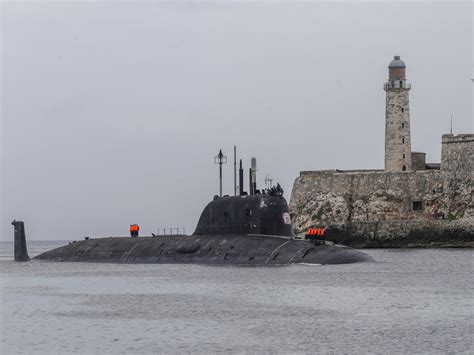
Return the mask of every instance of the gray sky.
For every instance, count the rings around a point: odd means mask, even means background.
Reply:
[[[1,188],[1,240],[13,240],[12,218],[24,219],[29,239],[81,239],[85,236],[128,234],[129,223],[139,223],[147,235],[158,227],[184,227],[191,233],[205,204],[218,192],[218,170],[212,159],[221,147],[230,159],[224,170],[224,191],[231,194],[233,179],[232,151],[234,143],[248,170],[251,155],[257,157],[260,187],[266,174],[282,184],[289,200],[292,185],[300,170],[383,168],[385,94],[382,88],[387,76],[387,66],[394,55],[400,55],[407,65],[407,76],[412,85],[411,97],[412,150],[427,152],[428,162],[439,162],[441,134],[449,132],[450,115],[454,114],[454,133],[473,132],[473,95],[471,79],[473,70],[472,3],[390,2],[351,3],[331,2],[221,2],[217,1],[143,2],[2,2],[1,15]]]

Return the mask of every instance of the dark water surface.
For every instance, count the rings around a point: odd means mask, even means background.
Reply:
[[[347,265],[325,266],[294,265],[285,267],[239,267],[184,265],[121,265],[113,264],[33,262],[21,263],[12,262],[12,243],[0,243],[1,353],[82,353],[86,354],[121,353],[243,352],[264,353],[457,353],[474,353],[473,251],[440,249],[414,250],[367,250],[378,262]],[[29,243],[30,256],[58,245],[58,243]]]

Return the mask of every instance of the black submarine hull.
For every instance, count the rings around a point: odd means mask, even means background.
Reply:
[[[280,236],[258,235],[239,235],[193,235],[189,236],[181,235],[133,238],[127,237],[116,237],[92,239],[80,241],[40,254],[34,259],[41,260],[75,262],[143,263],[185,263],[227,265],[285,265],[297,263],[322,264],[343,264],[368,261],[373,260],[370,256],[354,249],[331,244],[317,244],[310,241],[294,239]]]
[[[124,237],[95,238],[71,243],[65,246],[48,251],[34,258],[40,260],[79,262],[144,263],[182,263],[240,265],[285,265],[297,263],[320,264],[345,264],[373,260],[367,254],[353,249],[331,243],[320,243],[296,238],[291,227],[291,221],[287,203],[280,190],[272,190],[274,194],[269,194],[215,198],[204,208],[195,231],[192,235],[176,235],[132,238]],[[19,239],[18,252],[26,255],[26,244],[23,239]]]

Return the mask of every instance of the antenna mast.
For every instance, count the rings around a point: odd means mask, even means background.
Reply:
[[[238,195],[237,194],[237,171],[236,154],[236,145],[234,145],[234,196]]]
[[[451,136],[453,133],[453,114],[451,114],[450,130],[450,132]]]
[[[220,197],[222,197],[222,164],[226,164],[227,162],[227,158],[222,152],[222,150],[220,150],[218,155],[215,158],[215,163],[218,164],[219,164],[219,178],[220,188],[219,193],[220,191]]]
[[[272,187],[273,178],[272,180],[269,175],[266,175],[265,180],[265,184],[268,190],[269,189]]]

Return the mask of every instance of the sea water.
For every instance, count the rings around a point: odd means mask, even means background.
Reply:
[[[13,243],[0,243],[1,354],[25,353],[63,354],[68,353],[92,354],[147,353],[377,353],[383,354],[420,353],[474,353],[473,261],[474,251],[457,249],[366,250],[377,262],[330,266],[296,265],[281,267],[252,267],[189,265],[159,265],[82,263],[62,263],[41,261],[13,262]],[[29,242],[30,257],[66,242]]]

